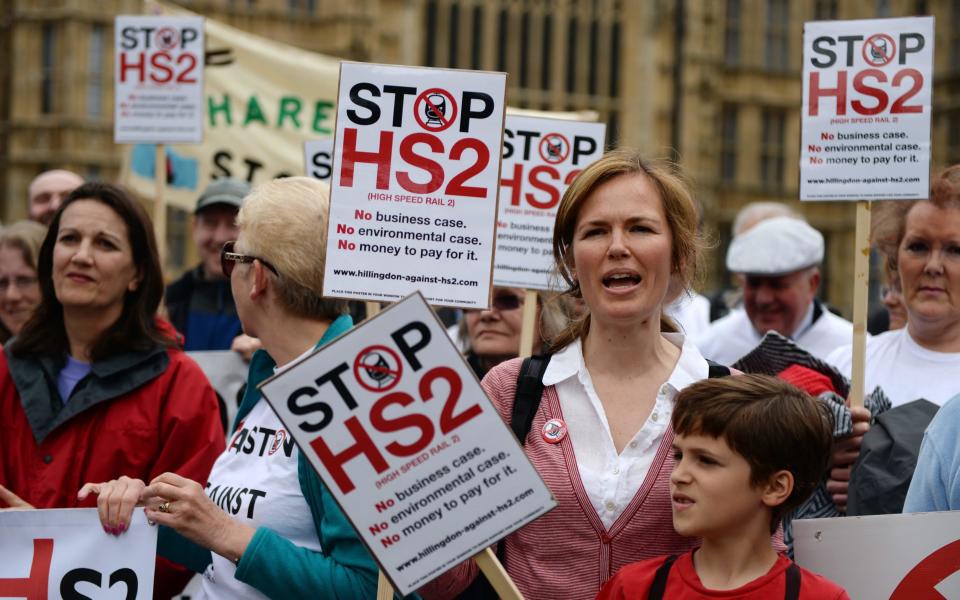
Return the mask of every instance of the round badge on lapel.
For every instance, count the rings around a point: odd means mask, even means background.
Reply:
[[[567,436],[567,428],[563,420],[559,419],[551,419],[544,424],[541,433],[542,437],[547,443],[556,444],[562,441]]]

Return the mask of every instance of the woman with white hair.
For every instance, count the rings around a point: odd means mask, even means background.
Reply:
[[[118,512],[129,513],[138,502],[146,506],[147,518],[169,529],[161,531],[160,554],[204,572],[203,589],[206,598],[370,598],[376,594],[377,568],[353,529],[267,402],[262,400],[257,385],[351,328],[345,302],[321,298],[329,202],[328,186],[310,178],[298,177],[274,180],[255,188],[238,213],[239,239],[225,245],[222,254],[222,270],[228,276],[244,332],[261,340],[263,347],[252,357],[246,390],[228,447],[215,463],[206,487],[173,473],[164,473],[149,483],[126,478],[99,485],[101,518],[105,521]],[[199,561],[191,560],[189,550],[200,546]]]

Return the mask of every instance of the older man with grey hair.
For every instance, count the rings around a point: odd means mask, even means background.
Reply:
[[[727,268],[741,278],[743,289],[743,307],[714,322],[706,332],[694,340],[703,356],[724,364],[731,364],[754,349],[768,331],[774,331],[793,340],[801,347],[821,359],[838,346],[849,343],[852,338],[852,324],[826,310],[815,297],[821,280],[819,266],[824,258],[824,239],[820,233],[802,220],[790,217],[777,217],[762,221],[734,239],[727,254]]]

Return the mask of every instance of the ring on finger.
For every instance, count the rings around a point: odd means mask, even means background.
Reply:
[[[159,512],[165,513],[169,513],[170,506],[170,502],[168,501],[160,504],[158,507]]]

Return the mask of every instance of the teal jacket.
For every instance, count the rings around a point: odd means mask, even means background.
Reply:
[[[304,598],[367,599],[376,597],[378,568],[338,505],[301,451],[298,466],[299,484],[312,515],[323,551],[317,552],[298,546],[266,527],[259,527],[239,561],[236,572],[237,579],[254,587],[271,598]],[[211,561],[210,551],[189,542],[171,530],[161,527],[158,551],[162,556],[201,573]],[[246,390],[233,427],[234,431],[240,422],[261,399],[257,386],[273,374],[275,362],[264,350],[257,350],[251,361]],[[346,315],[336,318],[315,347],[323,346],[352,327],[352,319]]]

